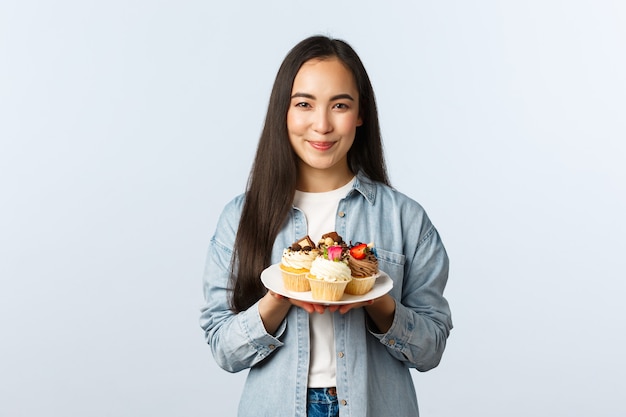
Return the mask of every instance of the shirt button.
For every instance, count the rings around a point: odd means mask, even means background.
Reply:
[[[346,400],[342,400],[340,401],[341,405],[345,406],[347,405],[347,401]]]
[[[341,211],[338,213],[339,217],[343,217],[345,216],[345,212],[343,211]]]
[[[396,343],[394,339],[391,339],[388,341],[389,345],[393,345],[392,346],[396,344],[394,343]]]
[[[268,346],[270,350],[274,350],[276,346],[273,344],[271,344]]]
[[[344,353],[343,352],[339,352],[338,355],[339,358],[343,358],[344,357]]]

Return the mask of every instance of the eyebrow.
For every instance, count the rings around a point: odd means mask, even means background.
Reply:
[[[333,101],[343,99],[354,101],[354,99],[350,94],[344,93],[343,94],[339,94],[334,96],[332,96],[330,101]],[[300,98],[306,98],[314,100],[317,98],[313,95],[308,93],[298,92],[291,96],[292,100],[294,98],[302,97]]]

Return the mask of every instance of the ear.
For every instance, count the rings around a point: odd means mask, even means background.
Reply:
[[[358,127],[363,125],[362,116],[361,118],[360,114],[357,120],[356,126]]]

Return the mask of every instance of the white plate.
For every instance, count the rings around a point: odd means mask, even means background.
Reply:
[[[341,300],[337,301],[325,301],[313,300],[311,291],[303,292],[298,292],[287,290],[284,286],[279,264],[274,264],[264,270],[261,274],[261,279],[265,287],[283,296],[294,299],[313,303],[329,305],[339,305],[358,302],[368,301],[379,297],[385,294],[391,290],[393,286],[393,281],[385,272],[381,271],[372,289],[367,293],[363,295],[358,295],[344,294]]]

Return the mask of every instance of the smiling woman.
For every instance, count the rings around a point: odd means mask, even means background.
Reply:
[[[368,75],[355,51],[345,42],[324,37],[310,37],[292,48],[278,71],[246,193],[235,198],[223,211],[210,245],[204,277],[205,302],[200,321],[217,363],[231,373],[249,369],[248,379],[239,407],[239,416],[337,416],[339,412],[358,416],[419,415],[409,367],[424,371],[439,365],[452,326],[449,307],[443,294],[448,274],[448,257],[438,233],[419,204],[390,187],[385,166],[376,105]],[[351,301],[341,305],[330,305],[282,296],[264,287],[259,276],[268,267],[279,262],[284,249],[307,234],[316,241],[327,231],[338,230],[346,241],[376,242],[379,267],[394,282],[389,292],[372,299]]]
[[[302,65],[295,78],[292,89],[291,103],[287,116],[287,126],[291,145],[298,157],[298,178],[297,189],[301,191],[314,192],[330,191],[347,183],[353,175],[348,166],[347,154],[353,143],[357,127],[362,125],[358,101],[359,95],[354,78],[348,68],[336,58],[310,60]]]

